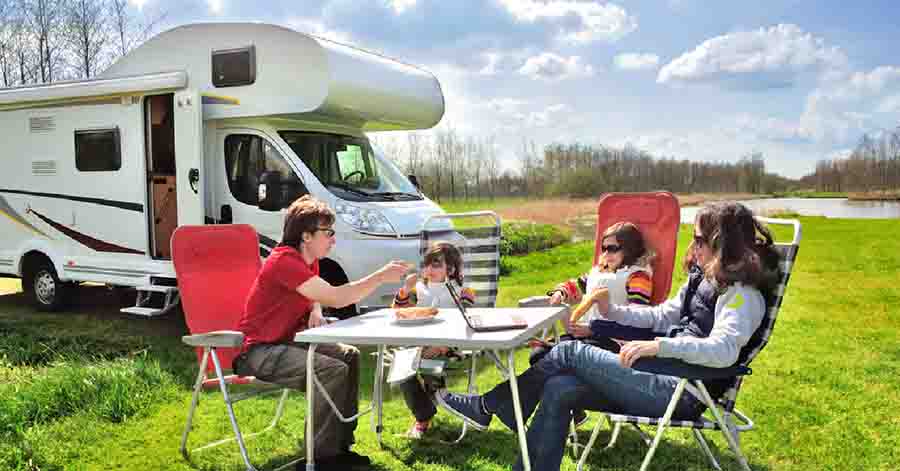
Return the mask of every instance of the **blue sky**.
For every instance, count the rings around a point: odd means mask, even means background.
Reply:
[[[763,152],[768,169],[795,178],[811,172],[817,159],[846,155],[863,134],[900,126],[900,27],[900,1],[859,1],[765,0],[757,2],[682,0],[643,0],[611,2],[576,0],[255,0],[131,0],[148,13],[166,11],[163,28],[193,21],[260,21],[276,23],[385,54],[427,68],[441,80],[448,108],[441,126],[451,126],[463,135],[495,136],[510,167],[524,136],[540,145],[555,141],[618,145],[631,144],[660,156],[709,161],[733,161],[753,151]]]

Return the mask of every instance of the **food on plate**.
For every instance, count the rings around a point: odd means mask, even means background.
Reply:
[[[406,308],[401,308],[395,309],[395,315],[397,319],[402,319],[406,320],[411,319],[421,319],[433,317],[438,314],[439,310],[435,307],[408,307]]]

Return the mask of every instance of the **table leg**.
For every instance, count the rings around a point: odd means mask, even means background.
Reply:
[[[314,366],[314,357],[317,344],[310,344],[308,348],[306,371],[306,393],[307,399],[306,430],[306,471],[315,471],[314,446],[314,412],[315,392],[314,377],[315,373]]]
[[[530,471],[531,468],[523,417],[515,370],[515,349],[509,349],[508,354],[509,383],[512,395],[518,435],[522,456],[523,467],[525,471]]]
[[[383,414],[383,380],[384,357],[385,345],[379,345],[377,355],[377,359],[373,394],[375,401],[375,431],[379,446],[382,446]]]

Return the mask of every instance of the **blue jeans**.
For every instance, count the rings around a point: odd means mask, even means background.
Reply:
[[[678,382],[676,377],[641,372],[621,366],[618,355],[601,348],[578,342],[563,342],[556,346],[542,359],[518,377],[523,416],[528,418],[540,400],[540,406],[528,430],[528,445],[532,468],[537,471],[558,470],[564,453],[565,439],[573,408],[580,407],[626,414],[659,417],[663,415]],[[502,383],[483,396],[485,406],[507,424],[514,423],[512,408],[511,392],[507,383]],[[697,416],[698,402],[689,394],[683,394],[675,410],[675,418],[686,418]],[[522,469],[519,461],[513,469]]]

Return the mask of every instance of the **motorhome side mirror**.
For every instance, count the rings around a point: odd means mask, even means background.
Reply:
[[[282,194],[281,175],[277,172],[266,171],[260,176],[258,190],[258,205],[261,210],[270,211],[277,211],[281,209],[282,203]]]
[[[420,186],[419,182],[416,176],[411,174],[407,176],[409,180],[417,189],[421,189]]]

